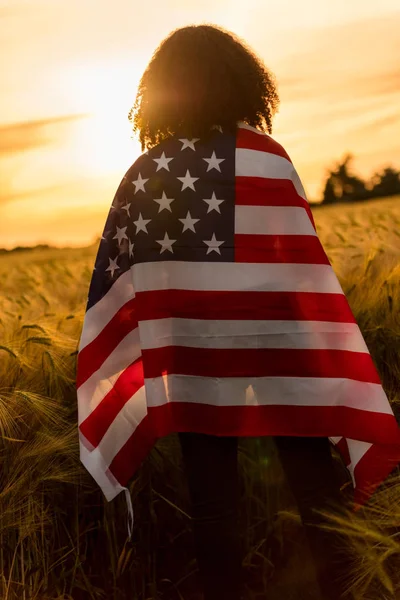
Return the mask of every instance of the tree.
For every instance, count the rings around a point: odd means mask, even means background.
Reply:
[[[390,196],[400,194],[400,172],[391,167],[386,167],[383,171],[374,175],[371,180],[372,186],[371,194],[375,197],[386,196]]]
[[[323,203],[327,204],[331,204],[337,201],[338,199],[335,193],[334,184],[331,176],[329,176],[326,182],[326,183],[323,194]]]
[[[347,201],[361,200],[369,197],[370,193],[367,189],[364,181],[355,175],[351,174],[349,166],[354,157],[350,154],[346,154],[341,163],[337,163],[336,169],[330,171],[324,189],[323,202],[332,203],[338,201],[342,202]]]

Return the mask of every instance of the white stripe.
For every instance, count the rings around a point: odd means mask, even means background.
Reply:
[[[240,234],[282,235],[317,235],[306,211],[303,207],[295,207],[257,206],[235,205],[235,233]]]
[[[81,441],[80,444],[80,458],[85,467],[91,474],[101,488],[107,500],[110,501],[124,489],[112,476],[110,472],[106,472],[113,459],[129,439],[136,429],[138,425],[144,418],[147,414],[146,395],[144,385],[126,403],[108,429],[97,448],[90,452]]]
[[[362,441],[346,438],[347,442],[352,465],[354,469],[359,462],[370,448],[373,444]]]
[[[357,487],[357,483],[355,479],[354,472],[357,465],[364,456],[368,451],[373,444],[362,441],[351,439],[346,438],[348,446],[351,461],[347,468],[352,478],[354,487]]]
[[[132,281],[132,275],[131,271],[127,271],[118,278],[110,289],[102,299],[88,310],[85,315],[79,346],[79,352],[99,335],[101,331],[114,316],[122,306],[130,300],[135,297]]]
[[[235,173],[236,177],[256,177],[272,179],[284,179],[292,181],[297,193],[306,201],[307,198],[299,177],[292,163],[287,159],[278,155],[263,151],[239,148],[236,148]]]
[[[347,323],[330,323],[303,321],[259,321],[237,320],[213,320],[170,318],[157,319],[139,322],[140,339],[142,349],[147,349],[171,346],[183,346],[187,347],[224,349],[237,348],[275,348],[308,349],[334,349],[365,353],[369,352],[357,324]]]
[[[184,375],[167,375],[162,377],[145,379],[148,406],[159,406],[169,402],[187,402],[220,406],[262,405],[295,406],[346,406],[360,410],[360,398],[362,398],[362,411],[370,411],[388,414],[393,414],[382,385],[340,378],[273,377],[238,377],[226,378],[200,377]]]
[[[129,439],[137,427],[147,414],[146,393],[145,388],[143,385],[125,404],[107,430],[98,447],[107,465],[110,464],[116,455]]]
[[[82,463],[101,489],[105,496],[107,501],[113,500],[125,488],[121,486],[109,470],[102,457],[100,450],[97,448],[90,452],[81,441],[80,443],[80,459]],[[83,437],[81,433],[79,437]]]
[[[139,336],[139,329],[137,327],[127,335],[107,358],[98,370],[93,373],[77,390],[78,404],[78,421],[80,425],[97,406],[113,387],[120,374],[135,360],[141,356],[141,348]]]
[[[344,294],[331,265],[286,264],[258,263],[207,262],[159,261],[155,262],[139,263],[132,266],[136,292],[172,289],[222,291],[296,291]]]
[[[328,438],[332,441],[333,444],[337,445],[340,441],[341,440],[343,439],[343,436],[338,436],[340,437],[332,437]]]

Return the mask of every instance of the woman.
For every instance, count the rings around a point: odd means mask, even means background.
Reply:
[[[242,121],[263,131],[272,132],[272,118],[278,107],[279,99],[274,77],[254,54],[234,35],[214,26],[201,25],[185,27],[172,33],[161,45],[154,55],[140,82],[135,106],[129,114],[142,145],[142,151],[151,148],[173,135],[188,139],[205,139],[217,125],[225,132],[236,132],[238,122]],[[238,527],[237,436],[213,436],[201,433],[181,432],[179,436],[189,484],[193,511],[192,515],[198,562],[206,600],[236,599],[242,596],[241,563],[243,558]],[[275,437],[281,460],[296,498],[304,522],[311,525],[319,522],[310,509],[324,507],[327,500],[340,501],[339,485],[336,479],[328,438],[324,437]],[[307,531],[319,572],[320,583],[325,598],[339,598],[338,590],[332,587],[335,573],[333,563],[321,564],[321,555],[327,555],[330,537],[309,526]]]
[[[175,431],[179,433],[192,503],[193,528],[198,564],[206,600],[243,598],[242,555],[238,525],[237,448],[239,436],[273,436],[305,528],[324,600],[338,600],[344,574],[336,555],[336,538],[317,528],[319,520],[314,511],[342,502],[328,439],[335,443],[352,475],[358,500],[381,482],[398,461],[399,431],[368,350],[335,275],[319,241],[301,182],[285,150],[267,134],[272,132],[272,119],[279,102],[274,78],[252,51],[233,35],[215,26],[201,25],[175,30],[157,49],[140,82],[136,102],[129,115],[145,152],[127,171],[114,198],[96,260],[78,357],[78,388],[81,459],[110,500],[122,491],[157,439]],[[368,456],[380,457],[370,470]]]

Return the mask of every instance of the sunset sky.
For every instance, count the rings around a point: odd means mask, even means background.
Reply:
[[[114,194],[124,173],[140,154],[139,143],[133,140],[127,115],[133,101],[140,76],[159,42],[173,29],[192,23],[215,23],[233,31],[249,43],[276,75],[281,99],[281,109],[275,120],[273,137],[283,145],[293,160],[311,201],[319,199],[326,169],[348,152],[355,154],[354,169],[363,177],[389,164],[400,169],[400,10],[398,0],[281,0],[273,2],[266,0],[156,0],[145,2],[135,0],[0,0],[1,93],[0,98],[0,248],[46,243],[76,246],[89,244],[101,233]]]

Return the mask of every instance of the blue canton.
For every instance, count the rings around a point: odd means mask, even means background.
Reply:
[[[87,310],[101,299],[108,291],[116,280],[136,263],[155,261],[205,261],[234,262],[235,171],[236,136],[218,129],[213,131],[207,140],[194,139],[190,140],[177,136],[164,141],[139,157],[126,173],[119,186],[113,200],[100,243],[89,291]]]

